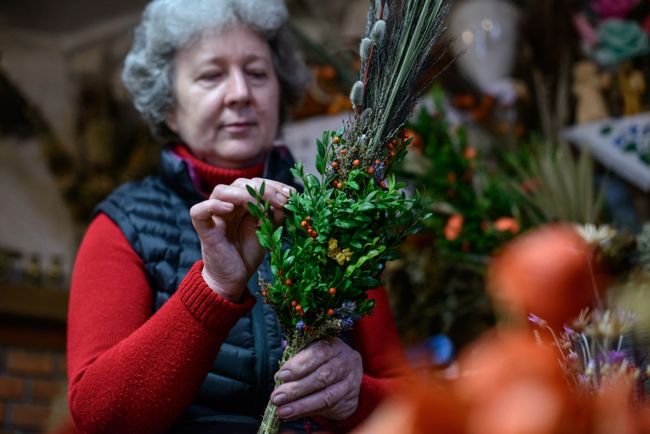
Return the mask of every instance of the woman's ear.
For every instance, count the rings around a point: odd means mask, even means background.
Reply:
[[[177,133],[178,133],[176,115],[175,111],[170,111],[166,114],[165,118],[165,122],[168,127],[172,132]]]

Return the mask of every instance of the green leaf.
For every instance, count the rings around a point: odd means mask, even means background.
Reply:
[[[274,244],[279,244],[282,236],[283,228],[284,227],[280,226],[274,231],[272,238]]]

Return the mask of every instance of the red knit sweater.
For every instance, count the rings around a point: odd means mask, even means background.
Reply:
[[[141,258],[136,254],[116,224],[105,215],[99,214],[91,223],[80,246],[73,273],[68,318],[68,365],[70,410],[78,430],[84,433],[139,434],[164,432],[191,402],[231,328],[255,304],[255,298],[248,292],[238,305],[220,297],[206,285],[201,276],[202,260],[196,263],[181,283],[177,292],[155,314],[151,314],[153,299]],[[346,431],[356,425],[371,412],[401,371],[394,357],[401,354],[400,343],[383,288],[371,291],[377,302],[374,314],[359,321],[355,326],[352,344],[363,357],[364,373],[358,409],[347,421],[327,424],[334,431]],[[177,153],[190,162],[204,186],[230,182],[239,177],[261,176],[263,165],[248,169],[226,172],[197,161],[185,150],[176,148]]]

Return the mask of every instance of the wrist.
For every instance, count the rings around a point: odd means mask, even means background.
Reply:
[[[204,266],[201,273],[203,279],[208,287],[221,297],[231,302],[235,303],[239,303],[241,300],[243,292],[243,288],[239,290],[235,291],[229,290],[225,288],[215,279],[206,270],[205,266]]]

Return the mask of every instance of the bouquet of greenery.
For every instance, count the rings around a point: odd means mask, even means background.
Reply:
[[[260,282],[261,294],[276,310],[287,341],[281,364],[314,341],[337,334],[352,327],[354,320],[371,312],[373,304],[365,292],[380,284],[380,277],[385,261],[395,257],[397,245],[413,230],[422,216],[417,197],[408,198],[390,173],[394,163],[404,157],[408,141],[401,130],[416,103],[428,89],[434,75],[430,72],[438,60],[430,55],[439,36],[445,6],[442,0],[378,0],[371,3],[368,15],[367,32],[360,45],[360,77],[350,92],[355,114],[344,127],[335,132],[325,132],[318,142],[316,166],[321,178],[304,173],[300,163],[292,170],[294,175],[302,179],[304,191],[292,195],[285,206],[285,221],[277,229],[270,215],[270,206],[262,200],[261,192],[248,189],[257,202],[250,204],[251,213],[261,221],[258,236],[261,245],[269,251],[273,282]],[[279,425],[275,407],[269,401],[259,433],[276,433]]]

